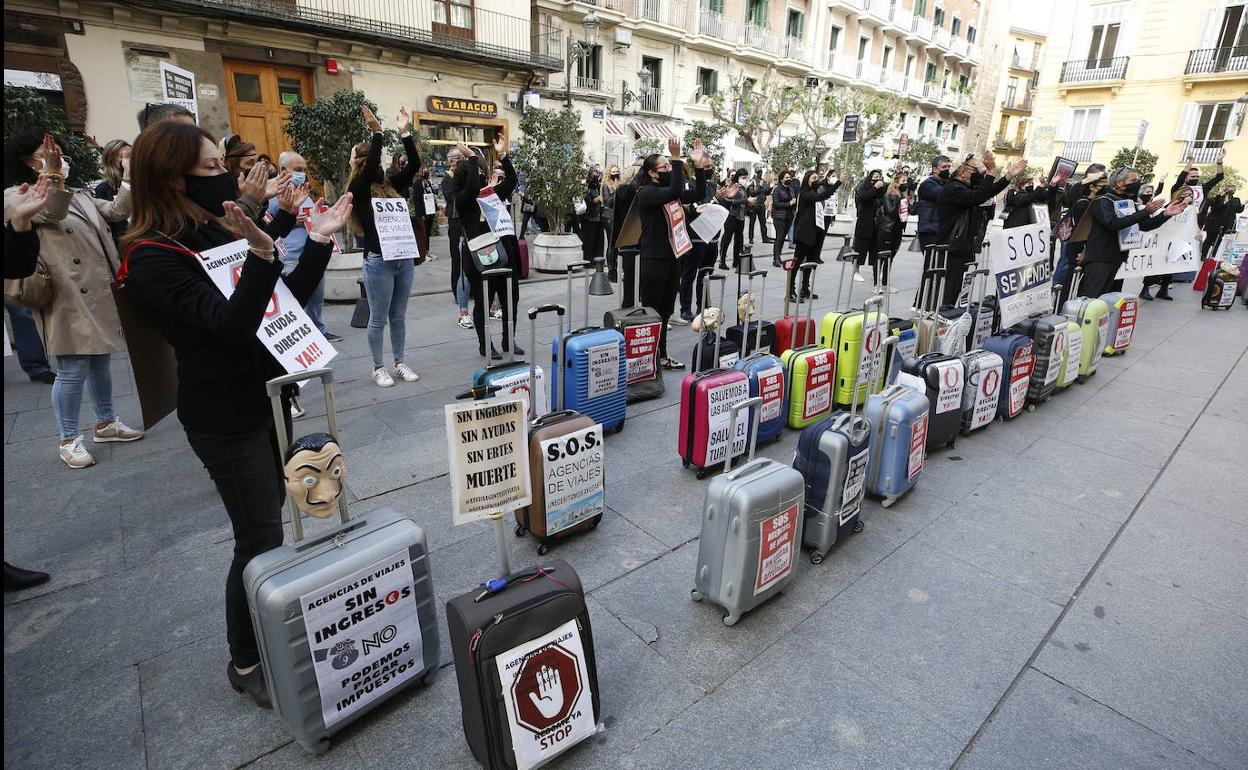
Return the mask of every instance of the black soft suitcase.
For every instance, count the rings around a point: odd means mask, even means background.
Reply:
[[[929,421],[926,445],[928,449],[954,446],[961,427],[961,403],[965,378],[964,364],[961,357],[935,353],[929,353],[903,362],[903,371],[924,381],[929,402]]]
[[[465,736],[475,758],[489,770],[515,770],[518,754],[525,756],[524,766],[547,762],[596,732],[601,715],[595,657],[589,616],[580,579],[571,566],[557,559],[486,583],[447,602],[447,621],[458,683]],[[500,658],[507,674],[500,674]]]
[[[752,320],[747,323],[739,323],[726,329],[724,337],[728,341],[733,343],[737,346],[741,359],[759,350],[769,351],[773,348],[776,338],[776,332],[774,322],[762,320]],[[766,278],[767,271],[763,270],[750,271],[747,276],[748,283],[747,290],[757,300],[757,295],[754,295],[753,288],[754,279],[758,277]],[[761,327],[761,342],[756,346],[760,325]]]

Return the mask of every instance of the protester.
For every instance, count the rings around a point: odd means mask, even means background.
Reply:
[[[252,170],[257,164],[262,162],[254,144],[244,141],[239,135],[231,134],[221,140],[220,148],[227,167],[234,175],[246,174]]]
[[[833,195],[840,186],[840,181],[834,181],[834,174],[831,170],[822,179],[815,170],[808,170],[803,176],[796,202],[795,219],[793,226],[795,246],[794,256],[798,265],[820,261],[819,246],[822,242],[823,224],[821,219],[822,203]],[[818,299],[818,295],[811,293],[809,282],[809,271],[802,271],[801,292],[802,299]],[[789,271],[787,293],[793,295],[793,272]]]
[[[279,255],[284,267],[283,275],[287,275],[297,268],[307,240],[307,217],[315,203],[309,192],[306,170],[306,161],[301,154],[288,150],[278,156],[278,170],[291,174],[291,183],[286,191],[269,202],[268,213],[275,218],[283,208],[296,216],[296,225],[282,239],[283,252]],[[341,342],[342,337],[328,330],[323,321],[323,309],[325,284],[323,279],[315,288],[303,308],[315,325],[330,342]],[[283,207],[281,198],[286,198],[289,203]]]
[[[770,180],[771,171],[764,173],[760,170],[756,170],[755,175],[747,189],[747,202],[749,206],[747,213],[749,224],[749,241],[752,246],[755,242],[755,226],[757,225],[763,244],[772,243],[772,239],[767,234],[766,210],[772,187]]]
[[[583,258],[588,262],[602,256],[605,237],[603,218],[605,199],[601,177],[597,169],[589,169],[586,179],[586,191],[583,197],[586,207],[585,213],[581,216],[582,228],[581,233]]]
[[[944,155],[936,155],[931,162],[931,173],[918,186],[915,205],[917,217],[916,233],[921,247],[925,255],[924,270],[928,269],[926,255],[929,247],[937,244],[941,226],[939,216],[939,200],[940,194],[951,175],[951,159]]]
[[[1049,188],[1044,186],[1036,187],[1033,178],[1020,176],[1011,186],[1006,194],[1005,203],[1006,216],[1004,223],[1005,229],[1037,223],[1033,206],[1046,204],[1050,193]]]
[[[233,558],[226,579],[226,630],[231,656],[226,675],[234,691],[247,693],[260,707],[271,707],[241,575],[251,558],[282,545],[283,475],[266,381],[286,373],[257,335],[282,269],[273,240],[233,202],[237,185],[212,136],[198,127],[165,121],[140,134],[133,149],[134,203],[132,223],[124,242],[128,248],[122,274],[133,297],[176,351],[178,364],[177,413],[193,450],[210,474],[232,524],[235,541]],[[324,212],[315,205],[309,215],[310,232],[298,266],[283,279],[297,301],[305,302],[321,280],[331,253],[331,236],[347,222],[353,197],[349,192]],[[231,297],[225,298],[193,255],[245,238],[249,249]],[[289,387],[282,396],[289,410]]]
[[[33,227],[33,221],[47,206],[50,189],[50,178],[43,175],[36,184],[20,184],[11,195],[6,193],[4,255],[4,280],[16,280],[30,277],[35,271],[40,248],[40,240]],[[29,589],[48,582],[51,578],[47,573],[20,568],[4,561],[4,590],[8,592]]]
[[[1087,172],[1082,181],[1068,186],[1065,193],[1068,200],[1073,200],[1067,212],[1074,230],[1071,238],[1061,244],[1059,258],[1051,280],[1054,287],[1061,287],[1059,294],[1059,302],[1064,303],[1071,293],[1068,281],[1074,267],[1078,262],[1086,243],[1086,236],[1082,238],[1074,237],[1093,200],[1104,192],[1108,184],[1103,170]]]
[[[501,320],[504,307],[510,306],[513,337],[511,341],[511,352],[517,355],[524,355],[524,351],[514,337],[519,309],[519,280],[520,248],[514,222],[510,214],[510,202],[518,183],[518,175],[509,155],[507,143],[501,132],[495,136],[492,147],[495,154],[494,176],[491,185],[501,204],[502,211],[497,222],[492,221],[482,209],[482,217],[491,230],[497,229],[496,234],[508,257],[508,265],[512,270],[510,305],[503,297],[506,287],[504,281],[491,286],[493,303],[491,317]],[[596,168],[593,172],[600,180],[600,173]],[[503,213],[507,216],[504,222]]]
[[[714,268],[719,247],[719,232],[709,241],[704,241],[692,226],[708,205],[727,194],[729,190],[721,186],[713,179],[708,179],[705,184],[705,193],[702,199],[687,203],[684,208],[693,248],[679,258],[681,266],[679,290],[680,316],[672,318],[672,322],[684,325],[691,322],[697,313],[702,312],[704,279],[701,271],[706,268]],[[686,178],[686,192],[691,193],[695,189],[696,180]]]
[[[615,211],[617,191],[621,185],[621,168],[615,164],[609,164],[606,170],[602,186],[603,200],[602,222],[604,230],[604,241],[609,282],[616,282],[618,275],[618,253],[614,243]]]
[[[128,161],[132,146],[124,140],[112,140],[105,145],[101,155],[102,178],[90,184],[87,187],[98,200],[113,200],[121,186],[123,174],[123,161]],[[124,234],[127,223],[123,220],[109,223],[109,227],[116,241]]]
[[[666,204],[678,201],[686,203],[704,200],[706,193],[707,171],[712,161],[705,153],[700,140],[696,140],[691,155],[695,171],[695,183],[693,191],[685,190],[684,165],[671,162],[679,160],[680,142],[673,138],[668,141],[669,157],[653,154],[645,157],[638,175],[638,189],[635,197],[641,228],[639,247],[641,259],[640,296],[643,305],[655,309],[661,317],[659,344],[660,367],[671,370],[683,369],[685,365],[669,356],[667,342],[667,326],[673,313],[679,286],[680,267],[672,246],[673,229],[667,215]]]
[[[1208,234],[1208,213],[1213,203],[1212,193],[1224,178],[1224,160],[1226,151],[1224,147],[1219,152],[1216,162],[1216,174],[1208,181],[1201,181],[1199,169],[1195,164],[1195,156],[1187,155],[1185,166],[1179,173],[1170,191],[1171,196],[1184,185],[1199,193],[1200,207],[1197,212],[1197,225]],[[1206,258],[1215,244],[1214,239],[1205,236],[1202,246],[1202,258]]]
[[[854,191],[856,214],[853,242],[856,254],[852,279],[857,282],[865,281],[860,274],[860,267],[870,255],[874,262],[877,249],[877,223],[876,212],[887,191],[887,185],[880,170],[873,170],[858,184]]]
[[[1137,171],[1128,167],[1115,169],[1108,179],[1109,190],[1092,201],[1088,213],[1092,220],[1084,254],[1081,262],[1084,276],[1080,289],[1080,296],[1097,297],[1111,291],[1115,276],[1126,255],[1119,245],[1118,232],[1137,224],[1142,231],[1157,229],[1168,219],[1184,210],[1188,204],[1181,201],[1163,209],[1167,203],[1162,199],[1153,198],[1143,209],[1121,217],[1114,203],[1120,200],[1134,200],[1142,186]]]
[[[786,169],[778,172],[779,183],[774,186],[771,193],[772,203],[772,218],[775,230],[775,234],[773,242],[773,267],[781,267],[780,255],[787,235],[793,221],[796,203],[796,198],[792,184],[795,172],[791,169]]]
[[[40,252],[52,280],[52,299],[38,314],[46,352],[56,360],[57,372],[51,395],[60,435],[59,457],[70,467],[78,470],[96,464],[79,433],[79,414],[85,384],[97,418],[91,435],[94,443],[138,441],[144,433],[129,427],[117,417],[112,400],[111,353],[126,351],[119,317],[110,286],[117,263],[117,254],[108,221],[123,221],[130,215],[129,160],[123,161],[122,185],[113,201],[98,200],[85,189],[65,188],[63,181],[68,172],[60,146],[51,134],[31,130],[14,137],[5,147],[5,222],[11,220],[10,205],[19,193],[19,185],[37,183],[42,176],[52,179],[47,204],[32,222],[40,243]]]
[[[634,205],[639,182],[638,176],[643,159],[639,158],[622,171],[620,183],[616,190],[612,216],[611,241],[610,246],[616,253],[617,272],[608,276],[611,281],[622,281],[622,308],[632,307],[634,303],[635,265],[638,253],[638,245],[634,243],[626,246],[620,245],[619,241],[630,211]]]
[[[158,104],[149,103],[136,115],[140,131],[144,130],[150,126],[168,120],[193,125],[197,123],[195,114],[182,105],[174,103],[162,103]]]
[[[885,194],[878,203],[875,214],[875,237],[874,246],[869,256],[873,275],[873,285],[878,288],[886,287],[890,293],[897,293],[897,289],[890,284],[890,270],[892,261],[899,250],[904,228],[903,209],[907,206],[905,190],[908,184],[908,178],[899,173],[892,178]]]
[[[1205,225],[1207,235],[1203,247],[1203,256],[1207,257],[1212,249],[1216,254],[1217,247],[1223,236],[1229,234],[1234,235],[1237,215],[1244,210],[1244,205],[1235,195],[1236,189],[1232,186],[1228,185],[1225,190],[1216,195],[1209,198],[1209,202]]]
[[[440,182],[440,190],[443,200],[444,213],[447,220],[447,229],[449,256],[451,271],[451,293],[457,304],[459,312],[457,324],[462,328],[472,329],[474,324],[469,312],[470,289],[462,269],[465,245],[456,207],[452,176],[461,158],[457,147],[452,147],[447,153],[447,170]]]
[[[384,260],[371,206],[373,198],[404,198],[421,163],[417,148],[410,132],[410,117],[405,107],[401,106],[395,121],[408,159],[405,168],[389,180],[385,178],[381,165],[381,155],[384,139],[382,124],[366,105],[362,108],[363,117],[372,134],[371,141],[355,145],[351,159],[348,189],[353,196],[351,221],[356,233],[364,238],[363,278],[369,303],[368,341],[373,363],[373,380],[379,387],[392,387],[395,381],[383,364],[384,330],[389,323],[394,374],[407,382],[417,382],[420,376],[405,363],[405,315],[414,276],[413,259]]]
[[[997,179],[992,175],[996,168],[995,159],[990,151],[982,157],[971,157],[960,165],[940,190],[937,213],[940,228],[936,243],[948,246],[946,269],[941,304],[954,305],[960,292],[967,264],[974,260],[982,205],[1006,188],[1012,179],[1016,178],[1026,170],[1026,160],[1018,160],[1010,165],[1004,177]]]
[[[719,268],[727,270],[726,258],[730,245],[733,251],[732,269],[737,270],[743,269],[740,264],[743,245],[748,195],[743,186],[748,172],[744,169],[739,169],[729,174],[724,188],[736,190],[732,195],[726,195],[719,200],[721,204],[728,208],[729,214],[720,238],[719,259]],[[752,264],[744,269],[752,271]]]

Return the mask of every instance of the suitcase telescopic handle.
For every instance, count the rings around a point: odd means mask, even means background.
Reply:
[[[569,314],[571,312],[573,297],[572,288],[574,272],[579,271],[584,281],[585,286],[584,309],[585,327],[589,327],[589,284],[590,274],[588,269],[593,263],[586,260],[567,263],[568,289],[568,301],[567,306]],[[635,284],[638,277],[634,276]],[[570,327],[572,322],[569,320]]]
[[[712,273],[708,278],[708,298],[709,296],[709,285],[711,281],[721,281],[720,325],[722,325],[726,315],[726,311],[724,307],[724,303],[726,299],[726,286],[727,276],[720,274]],[[720,352],[721,348],[720,344],[721,336],[716,330],[712,330],[714,338],[713,357],[713,369],[720,369]]]
[[[1061,296],[1063,285],[1061,284],[1054,284],[1051,291],[1053,298],[1053,313],[1056,315],[1060,314]]]
[[[855,373],[851,398],[850,423],[851,431],[854,424],[857,411],[859,387],[865,387],[864,400],[871,391],[874,378],[869,370],[864,373],[863,366],[866,356],[867,343],[871,333],[878,329],[878,309],[884,299],[879,295],[875,295],[868,298],[864,303],[862,314],[862,326],[863,334],[859,349],[858,365]],[[869,329],[868,327],[870,312],[873,307],[876,309],[877,323]],[[866,374],[866,382],[861,385],[858,380],[861,374]]]
[[[940,293],[940,287],[947,272],[946,268],[930,268],[924,271],[922,275],[920,285],[924,292],[920,309],[929,313],[935,313]]]
[[[488,283],[491,278],[502,277],[506,279],[505,288],[506,302],[510,311],[511,298],[510,278],[513,271],[509,268],[494,268],[487,270],[481,271],[481,280],[482,288],[481,301],[489,303],[489,292]],[[484,334],[486,345],[483,353],[484,365],[487,370],[490,365],[490,358],[489,345],[492,341],[490,331],[490,319],[488,313],[483,313],[485,327]],[[511,320],[509,312],[504,312],[501,325],[505,333]],[[508,343],[507,358],[508,363],[514,361],[513,345]]]
[[[760,275],[763,279],[758,300],[755,306],[755,311],[752,315],[757,318],[756,325],[754,352],[756,354],[761,353],[762,320],[761,315],[764,305],[767,271],[763,270],[761,271],[753,271],[750,273],[751,289],[751,296],[753,278]],[[745,332],[748,336],[748,330],[751,314],[747,312]]]
[[[880,370],[880,387],[882,391],[893,362],[893,353],[889,351],[895,351],[896,347],[899,342],[899,337],[895,335],[890,335],[884,339],[883,344],[882,356]]]
[[[859,254],[851,248],[851,240],[850,236],[845,236],[841,252],[837,255],[837,261],[841,262],[841,267],[836,304],[833,310],[840,311],[842,308],[841,301],[842,301],[847,265],[851,262],[855,262]],[[848,300],[850,305],[852,305],[852,298],[853,288],[851,279]]]
[[[537,357],[536,320],[539,315],[551,312],[557,313],[557,334],[556,339],[562,340],[563,334],[563,321],[566,310],[561,304],[548,303],[527,310],[527,314],[530,321],[531,332],[529,386],[530,420],[535,420],[537,416],[537,399],[538,389],[537,366]],[[562,381],[560,381],[558,408],[562,411],[562,398],[563,394]],[[555,351],[561,351],[562,345],[555,346]],[[562,359],[555,359],[556,366],[560,365]],[[559,370],[560,377],[563,372]]]
[[[710,284],[711,276],[715,275],[713,266],[706,268],[701,268],[697,271],[695,283],[695,291],[700,280],[702,288],[701,295],[701,313],[704,327],[707,318],[706,312],[710,305]],[[695,347],[695,371],[701,372],[702,345],[700,341]],[[705,337],[705,329],[700,334],[700,340]],[[706,274],[705,280],[701,277]]]
[[[289,450],[290,440],[285,428],[287,416],[281,397],[281,392],[284,386],[314,378],[320,380],[323,386],[327,415],[328,431],[337,443],[341,440],[338,431],[333,371],[329,367],[276,377],[266,382],[266,389],[270,398],[274,419],[274,427],[277,437],[284,484],[285,471],[284,467],[286,455]],[[293,499],[287,496],[287,504],[290,515],[294,543],[298,543],[304,539],[301,513],[295,506]],[[338,499],[339,518],[344,525],[350,522],[346,496],[341,490]]]
[[[729,411],[730,434],[728,446],[728,455],[724,464],[724,474],[730,473],[732,466],[732,445],[735,439],[735,430],[737,415],[742,408],[754,408],[752,423],[747,430],[747,437],[748,449],[746,461],[748,463],[754,459],[757,432],[761,419],[761,407],[763,400],[761,395],[743,399],[730,406]]]

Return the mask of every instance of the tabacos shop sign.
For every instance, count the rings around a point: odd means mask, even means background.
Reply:
[[[463,116],[470,116],[492,118],[497,116],[498,112],[497,103],[488,101],[444,96],[429,96],[427,103],[428,111],[433,113]]]

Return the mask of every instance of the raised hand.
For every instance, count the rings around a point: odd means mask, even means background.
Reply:
[[[278,193],[278,200],[280,208],[293,214],[297,212],[301,203],[307,199],[309,187],[306,183],[302,185],[285,184]]]
[[[381,123],[368,105],[361,105],[361,111],[366,125],[372,132],[377,133],[382,131],[382,127]]]
[[[1185,200],[1181,200],[1166,207],[1164,214],[1168,216],[1175,216],[1181,213],[1190,205],[1190,201]],[[1157,209],[1151,208],[1154,203],[1159,203],[1164,206],[1164,199],[1155,199],[1149,203],[1150,214]]]
[[[1222,147],[1219,151],[1216,162],[1218,165],[1222,165],[1224,161],[1227,152],[1225,147]]]
[[[272,238],[259,227],[235,202],[227,201],[224,205],[226,222],[229,227],[242,237],[247,240],[249,248],[259,256],[271,262],[274,258],[274,244]]]
[[[507,155],[508,146],[505,137],[499,132],[494,138],[492,145],[497,157],[500,159]]]
[[[330,236],[342,229],[351,213],[352,193],[347,193],[336,201],[335,205],[321,210],[325,203],[323,198],[318,200],[308,216],[311,224],[311,232],[324,236]]]
[[[279,194],[282,189],[289,186],[292,175],[290,171],[283,171],[275,177],[271,179],[267,179],[267,166],[266,168],[266,178],[265,199],[271,198]]]
[[[690,156],[696,168],[707,168],[710,160],[705,151],[704,145],[700,139],[695,139]]]
[[[122,177],[123,181],[130,181],[130,172],[131,164],[130,157],[127,155],[121,159],[122,171]]]
[[[239,174],[239,190],[240,198],[245,197],[258,202],[267,200],[266,192],[268,180],[267,175],[267,164],[263,162],[257,162],[249,172]]]
[[[669,158],[676,159],[680,157],[680,143],[678,139],[669,137],[668,142]]]
[[[1163,198],[1153,198],[1145,207],[1145,211],[1150,214],[1152,214],[1166,205],[1166,200]],[[1179,213],[1185,208],[1187,204],[1181,201],[1179,201],[1172,205],[1179,207],[1174,213]]]
[[[396,125],[400,133],[408,131],[410,120],[410,115],[405,105],[400,105],[396,118]]]
[[[10,204],[10,223],[16,232],[25,232],[30,230],[33,218],[43,210],[47,203],[51,186],[51,182],[48,176],[40,176],[35,185],[22,184]]]
[[[1007,169],[1007,177],[1014,180],[1025,172],[1027,168],[1027,163],[1025,159],[1019,159],[1010,164]]]

